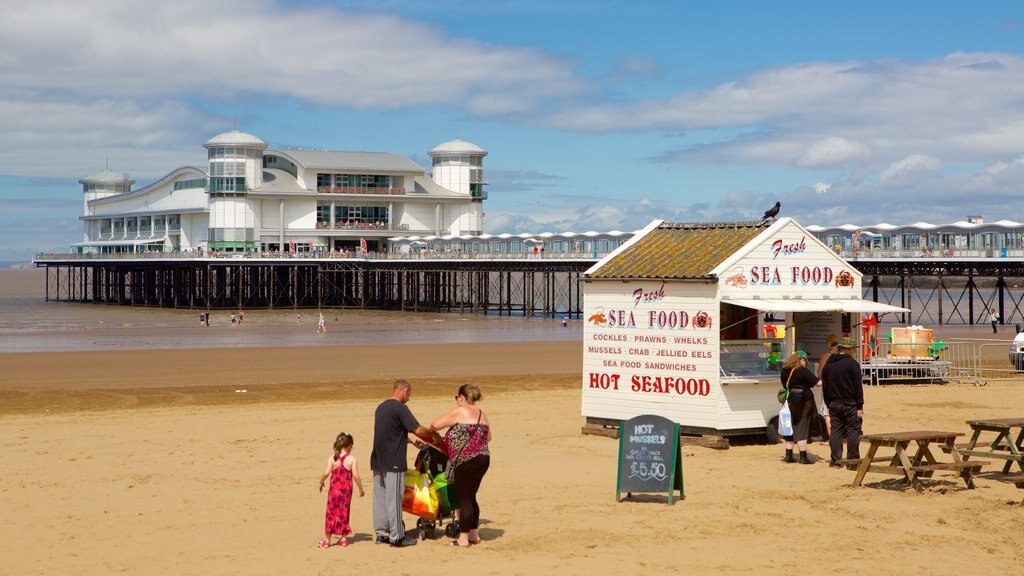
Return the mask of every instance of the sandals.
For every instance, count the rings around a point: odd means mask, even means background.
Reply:
[[[320,540],[317,545],[317,548],[321,549],[325,549],[329,547],[331,543],[327,540]]]
[[[350,544],[346,537],[345,539],[344,537],[337,543],[342,547],[346,547]]]

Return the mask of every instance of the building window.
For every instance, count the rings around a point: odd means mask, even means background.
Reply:
[[[198,179],[194,179],[179,181],[175,182],[173,188],[176,191],[186,189],[205,189],[207,186],[207,178],[200,178]]]
[[[244,192],[246,189],[246,181],[244,177],[210,177],[209,193],[226,192]]]
[[[330,205],[326,206],[317,206],[317,225],[330,223]]]
[[[379,206],[340,206],[336,207],[338,219],[344,224],[386,224],[388,221],[388,211],[387,207]]]
[[[236,161],[231,160],[227,161],[218,161],[210,163],[210,172],[211,176],[244,176],[246,172],[246,163],[243,161]]]

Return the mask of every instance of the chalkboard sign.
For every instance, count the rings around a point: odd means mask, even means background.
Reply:
[[[678,424],[666,418],[655,415],[642,415],[626,421],[620,421],[619,442],[619,459],[616,500],[621,501],[623,491],[630,497],[634,493],[662,493],[667,492],[669,505],[673,502],[675,489],[679,489],[679,498],[684,499],[681,450]]]

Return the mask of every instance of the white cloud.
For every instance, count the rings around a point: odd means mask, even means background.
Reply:
[[[830,168],[855,163],[862,163],[870,159],[872,155],[870,147],[854,141],[839,137],[832,137],[813,143],[796,162],[797,166],[807,168]]]
[[[668,98],[644,100],[623,105],[601,105],[556,111],[537,122],[582,132],[635,132],[658,131],[682,134],[679,150],[664,152],[661,161],[700,165],[794,164],[812,169],[873,161],[878,170],[914,151],[955,164],[984,162],[1017,155],[1024,146],[1024,108],[1020,108],[1018,95],[1024,91],[1024,56],[1004,53],[953,54],[925,61],[898,60],[818,62],[764,68],[707,89],[687,91]]]
[[[911,155],[892,164],[880,174],[879,185],[886,188],[904,188],[918,185],[941,176],[943,171],[942,163],[939,159],[923,155]]]
[[[571,73],[571,62],[528,48],[495,46],[450,37],[439,27],[380,13],[345,11],[260,0],[182,0],[171,3],[100,0],[71,3],[58,0],[40,0],[7,9],[0,23],[0,55],[0,72],[7,85],[32,90],[57,90],[95,98],[111,97],[134,98],[203,96],[212,99],[228,99],[254,93],[284,95],[324,105],[382,109],[430,105],[465,105],[481,108],[491,115],[517,112],[527,105],[578,91],[585,85]]]

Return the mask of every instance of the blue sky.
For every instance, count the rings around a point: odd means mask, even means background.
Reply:
[[[155,2],[103,0],[75,3],[43,0],[7,7],[0,23],[0,261],[27,260],[36,251],[62,251],[81,238],[82,197],[78,178],[105,168],[129,173],[142,187],[182,165],[205,165],[204,141],[236,126],[274,146],[401,153],[427,167],[427,150],[458,135],[488,150],[484,174],[489,183],[484,225],[486,232],[636,230],[655,218],[677,221],[753,219],[779,199],[786,214],[805,224],[950,223],[972,214],[1024,222],[1024,4],[1017,2],[729,2],[578,0],[445,1],[241,0]]]

